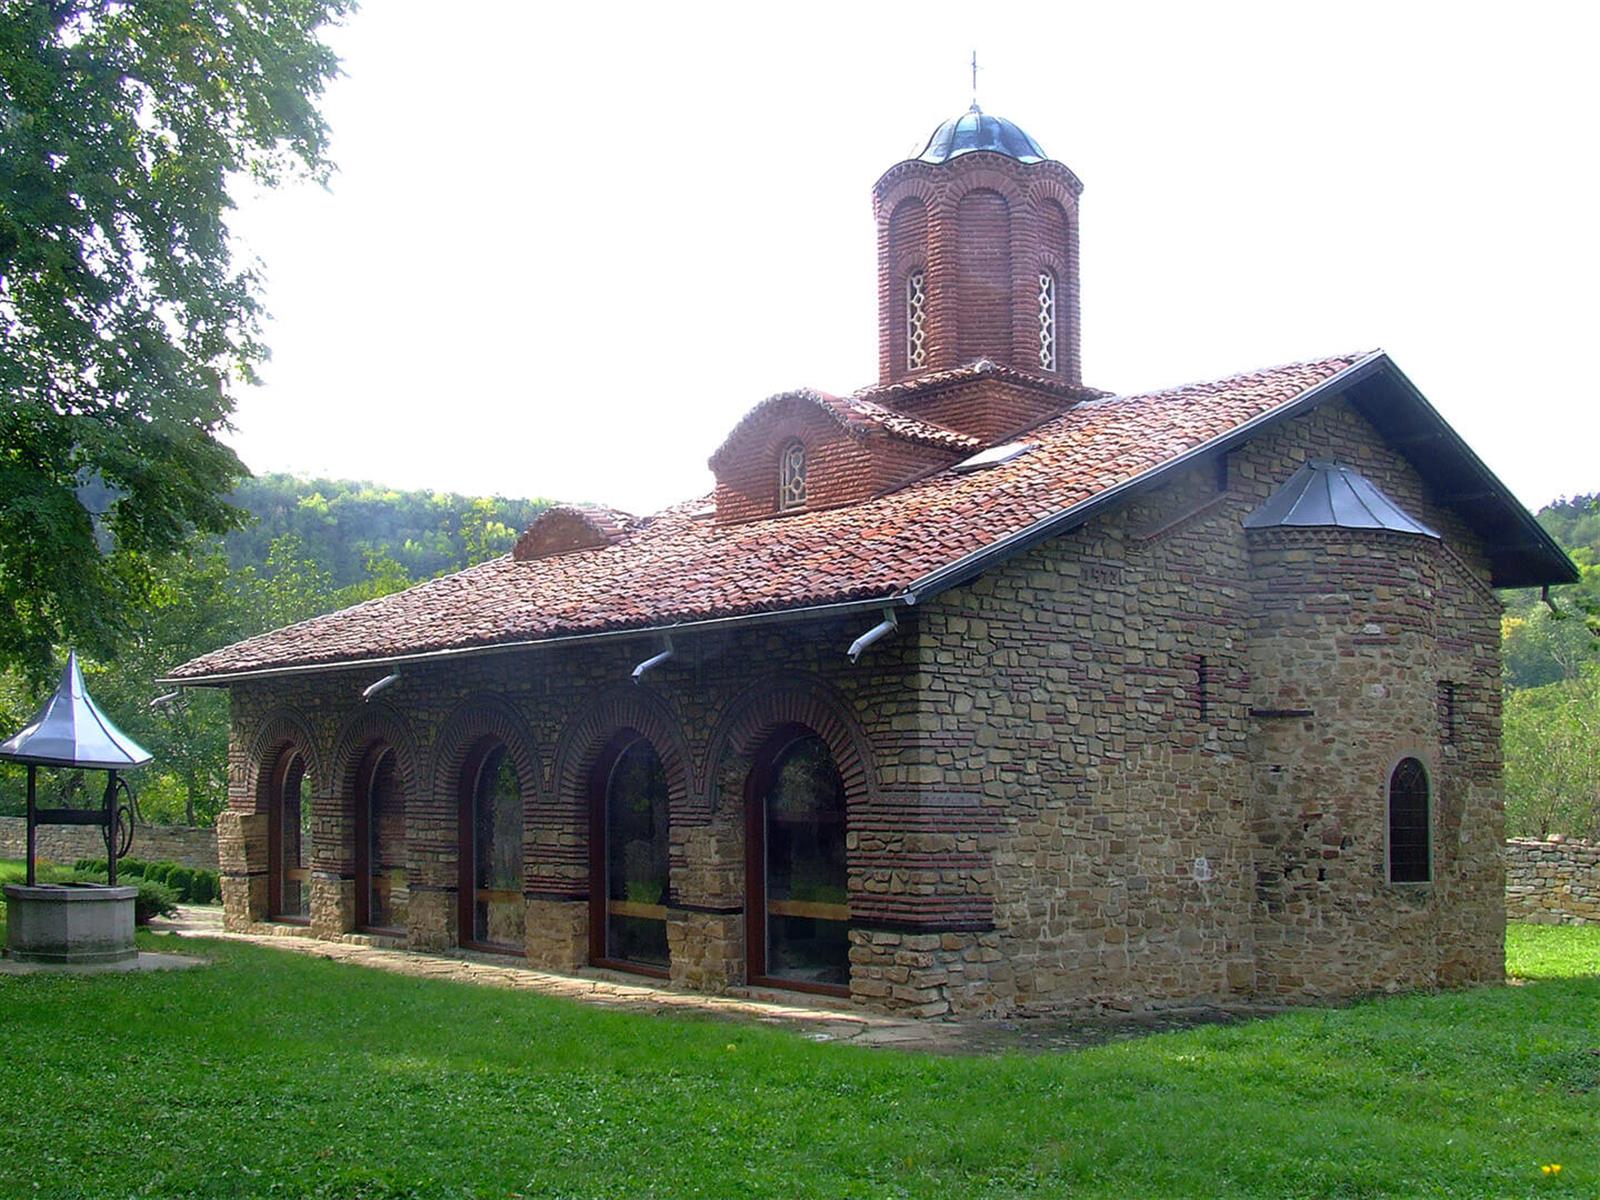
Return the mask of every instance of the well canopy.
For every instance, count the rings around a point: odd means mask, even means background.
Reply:
[[[101,711],[87,692],[75,653],[71,651],[55,691],[23,730],[0,745],[0,759],[33,765],[117,770],[140,766],[151,761],[152,755],[121,731]]]

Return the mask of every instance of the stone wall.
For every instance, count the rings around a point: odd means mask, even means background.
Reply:
[[[398,681],[369,704],[360,695],[387,667],[309,672],[234,686],[229,805],[219,822],[227,922],[237,929],[269,917],[272,780],[287,755],[304,757],[311,777],[313,934],[342,937],[355,925],[357,767],[379,743],[395,750],[406,828],[407,944],[438,949],[461,941],[462,803],[489,746],[505,747],[523,796],[523,945],[531,962],[568,971],[588,961],[590,787],[607,745],[626,729],[651,739],[665,770],[671,819],[667,933],[674,982],[713,991],[745,977],[745,790],[765,739],[794,724],[814,729],[830,747],[846,787],[850,992],[860,1002],[928,1015],[1135,1008],[1227,1000],[1308,1001],[1381,989],[1498,979],[1503,975],[1498,610],[1478,541],[1348,404],[1333,401],[1088,523],[913,609],[855,665],[843,653],[877,613],[679,635],[675,655],[635,686],[628,673],[661,645],[645,636],[400,666]],[[1387,534],[1246,535],[1242,520],[1310,457],[1336,457],[1363,472],[1444,541]],[[1387,882],[1386,779],[1398,756],[1420,757],[1431,778],[1432,879],[1423,885]]]
[[[921,1008],[936,990],[955,1011],[1042,1011],[1085,1006],[1119,1009],[1207,1000],[1303,1001],[1383,989],[1502,977],[1503,968],[1497,606],[1475,536],[1431,497],[1416,472],[1347,405],[1333,402],[1234,451],[1225,472],[1207,465],[924,606],[919,618],[927,665],[920,717],[930,788],[975,791],[996,829],[988,838],[994,934],[968,933],[966,944],[923,951],[902,991]],[[1241,521],[1309,458],[1327,456],[1355,465],[1408,510],[1444,533],[1444,545],[1418,538],[1332,539],[1319,546],[1252,547]],[[1385,881],[1386,780],[1402,752],[1423,755],[1433,779],[1434,880],[1418,887]],[[1442,681],[1458,682],[1448,730],[1437,703]],[[902,946],[888,945],[879,959],[903,966]],[[982,939],[993,936],[994,963],[982,964]]]
[[[1600,924],[1600,844],[1580,840],[1511,838],[1506,841],[1506,919],[1543,924]]]
[[[167,861],[214,870],[218,868],[217,836],[214,829],[140,824],[136,827],[131,856],[146,861]],[[43,825],[36,828],[38,858],[61,864],[70,864],[81,858],[105,858],[105,845],[99,830],[91,827]],[[26,853],[26,819],[21,817],[0,817],[0,857],[22,859]]]

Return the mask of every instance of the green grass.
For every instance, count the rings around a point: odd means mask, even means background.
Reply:
[[[137,1195],[839,1197],[1071,1195],[1438,1196],[1594,1196],[1600,1189],[1600,980],[1594,976],[1600,929],[1516,928],[1508,941],[1519,986],[1401,997],[1161,1035],[1072,1054],[953,1059],[812,1043],[791,1032],[744,1024],[609,1012],[524,993],[415,979],[242,944],[140,936],[146,947],[206,953],[212,967],[114,978],[0,978],[0,1127],[4,1150],[0,1195],[82,1197]]]

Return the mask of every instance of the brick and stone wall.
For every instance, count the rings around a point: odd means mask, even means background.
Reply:
[[[137,826],[131,856],[147,861],[167,861],[213,870],[218,868],[217,839],[215,829],[141,824]],[[43,825],[37,828],[37,848],[40,859],[62,864],[70,864],[80,858],[105,858],[105,845],[99,830],[91,827]],[[26,819],[21,817],[0,817],[0,857],[20,859],[26,854]]]
[[[831,748],[846,788],[850,988],[857,1001],[927,1015],[1135,1008],[1221,1000],[1307,1001],[1382,989],[1499,979],[1503,972],[1504,892],[1499,744],[1499,611],[1476,538],[1350,406],[1333,401],[1168,484],[906,612],[897,631],[851,665],[843,651],[877,613],[680,635],[674,656],[634,686],[629,671],[661,646],[646,636],[401,666],[399,681],[365,705],[360,692],[388,668],[312,672],[234,686],[229,805],[219,824],[228,923],[238,929],[269,915],[271,778],[285,753],[304,756],[312,781],[312,932],[339,937],[356,922],[356,766],[379,742],[396,750],[406,822],[408,944],[437,949],[460,940],[461,804],[486,745],[505,746],[523,792],[523,945],[535,964],[573,970],[589,957],[588,784],[606,744],[623,728],[650,737],[668,778],[671,842],[667,926],[673,980],[710,991],[743,980],[745,967],[745,790],[764,739],[795,723],[815,730]],[[1247,535],[1242,520],[1310,457],[1336,457],[1361,471],[1444,540],[1351,531]],[[1386,881],[1386,780],[1401,755],[1421,758],[1431,776],[1432,879],[1421,886]]]
[[[1506,919],[1542,924],[1600,924],[1600,843],[1564,838],[1540,839],[1512,838],[1506,842]]]

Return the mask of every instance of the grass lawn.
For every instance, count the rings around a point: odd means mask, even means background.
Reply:
[[[1596,1196],[1600,1179],[1600,929],[1514,927],[1508,949],[1520,986],[1396,998],[1155,1036],[1071,1054],[954,1059],[812,1043],[792,1033],[744,1024],[609,1012],[517,992],[409,978],[241,944],[140,936],[147,947],[205,952],[215,964],[202,970],[108,978],[0,977],[0,1148],[0,1194],[11,1196],[588,1196],[840,1197],[1068,1195],[1445,1196]]]

